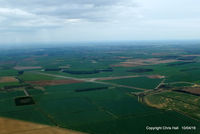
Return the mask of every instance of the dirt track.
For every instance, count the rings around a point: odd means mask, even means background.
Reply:
[[[14,69],[19,70],[23,70],[36,69],[41,69],[43,67],[39,66],[15,66]]]
[[[109,77],[105,77],[93,78],[89,78],[87,79],[91,81],[102,80],[109,80],[120,79],[129,78],[140,77],[140,75],[133,75],[129,76],[121,76]]]

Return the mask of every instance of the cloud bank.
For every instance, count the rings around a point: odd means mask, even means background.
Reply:
[[[200,29],[199,22],[200,24],[200,7],[199,9],[200,2],[195,0],[170,0],[166,1],[154,0],[83,0],[50,0],[46,1],[42,0],[0,0],[0,43],[13,42],[21,43],[26,42],[52,42],[81,41],[104,40],[128,40],[161,39],[199,39]]]
[[[74,23],[82,21],[95,22],[108,21],[114,19],[117,15],[123,14],[124,10],[131,9],[135,9],[136,5],[133,1],[127,0],[55,0],[44,1],[42,0],[22,0],[18,1],[14,0],[0,0],[0,25],[4,25],[4,28],[9,27],[51,27],[49,26],[56,27],[61,26],[67,23]]]

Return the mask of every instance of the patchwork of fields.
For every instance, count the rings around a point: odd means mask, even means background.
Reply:
[[[25,131],[31,134],[33,130],[30,126],[32,126],[34,130],[41,129],[46,133],[52,134],[44,128],[48,128],[58,134],[69,133],[110,134],[152,134],[156,133],[169,134],[173,133],[178,134],[196,134],[200,133],[200,97],[198,96],[200,84],[200,77],[199,73],[200,57],[182,46],[177,50],[173,50],[171,46],[155,46],[152,48],[145,46],[142,50],[135,46],[125,46],[116,48],[101,46],[103,47],[89,47],[79,48],[69,47],[60,49],[56,48],[43,49],[43,51],[32,50],[27,54],[20,50],[1,54],[0,65],[0,123],[5,124],[0,131],[3,134],[9,134],[7,133],[17,134]],[[180,130],[167,130],[153,131],[147,130],[147,127],[154,127],[156,126],[178,126]],[[29,126],[26,130],[24,127],[9,127],[12,122],[18,124]],[[181,130],[182,126],[195,126],[197,130]],[[18,56],[13,56],[12,52]],[[196,49],[200,49],[196,45]]]
[[[18,91],[9,93],[1,93],[1,98],[0,105],[2,109],[0,111],[0,116],[8,118],[12,118],[42,124],[53,126],[57,126],[63,128],[76,130],[89,133],[95,133],[99,134],[106,133],[129,133],[131,134],[133,131],[139,133],[146,133],[145,126],[149,125],[153,126],[162,125],[176,125],[181,126],[190,124],[191,125],[196,125],[198,122],[175,112],[169,111],[158,110],[147,106],[138,102],[136,97],[127,95],[131,92],[137,92],[137,90],[123,88],[111,87],[107,89],[103,90],[99,90],[84,92],[76,92],[74,90],[89,87],[100,87],[105,86],[100,84],[86,83],[72,84],[53,86],[49,86],[45,87],[45,92],[38,89],[29,89],[28,91],[33,98],[36,104],[34,105],[19,106],[15,106],[13,99],[13,97],[20,96],[24,95],[23,91]],[[184,131],[180,131],[180,133],[184,133]]]

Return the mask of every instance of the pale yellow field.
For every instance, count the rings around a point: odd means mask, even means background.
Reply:
[[[84,133],[75,131],[66,129],[59,128],[45,125],[37,124],[23,121],[17,120],[6,118],[1,117],[0,120],[0,134],[86,134]]]

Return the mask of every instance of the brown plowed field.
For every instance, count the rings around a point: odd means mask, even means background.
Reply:
[[[18,80],[14,77],[9,77],[11,76],[7,77],[0,77],[0,83],[13,82],[18,82]]]
[[[119,62],[121,63],[114,65],[110,65],[113,67],[134,67],[139,66],[152,65],[166,63],[176,62],[180,60],[172,60],[174,59],[170,60],[162,60],[158,58],[151,58],[149,59],[129,59],[123,62]]]
[[[26,70],[37,69],[41,69],[43,67],[39,66],[15,66],[14,69],[19,70]]]
[[[46,86],[59,85],[66,84],[79,83],[83,81],[73,80],[42,80],[40,81],[30,81],[26,82],[28,83],[41,86]]]
[[[185,88],[184,91],[188,93],[199,95],[200,95],[200,88],[198,87],[191,88],[193,87],[189,88]]]

